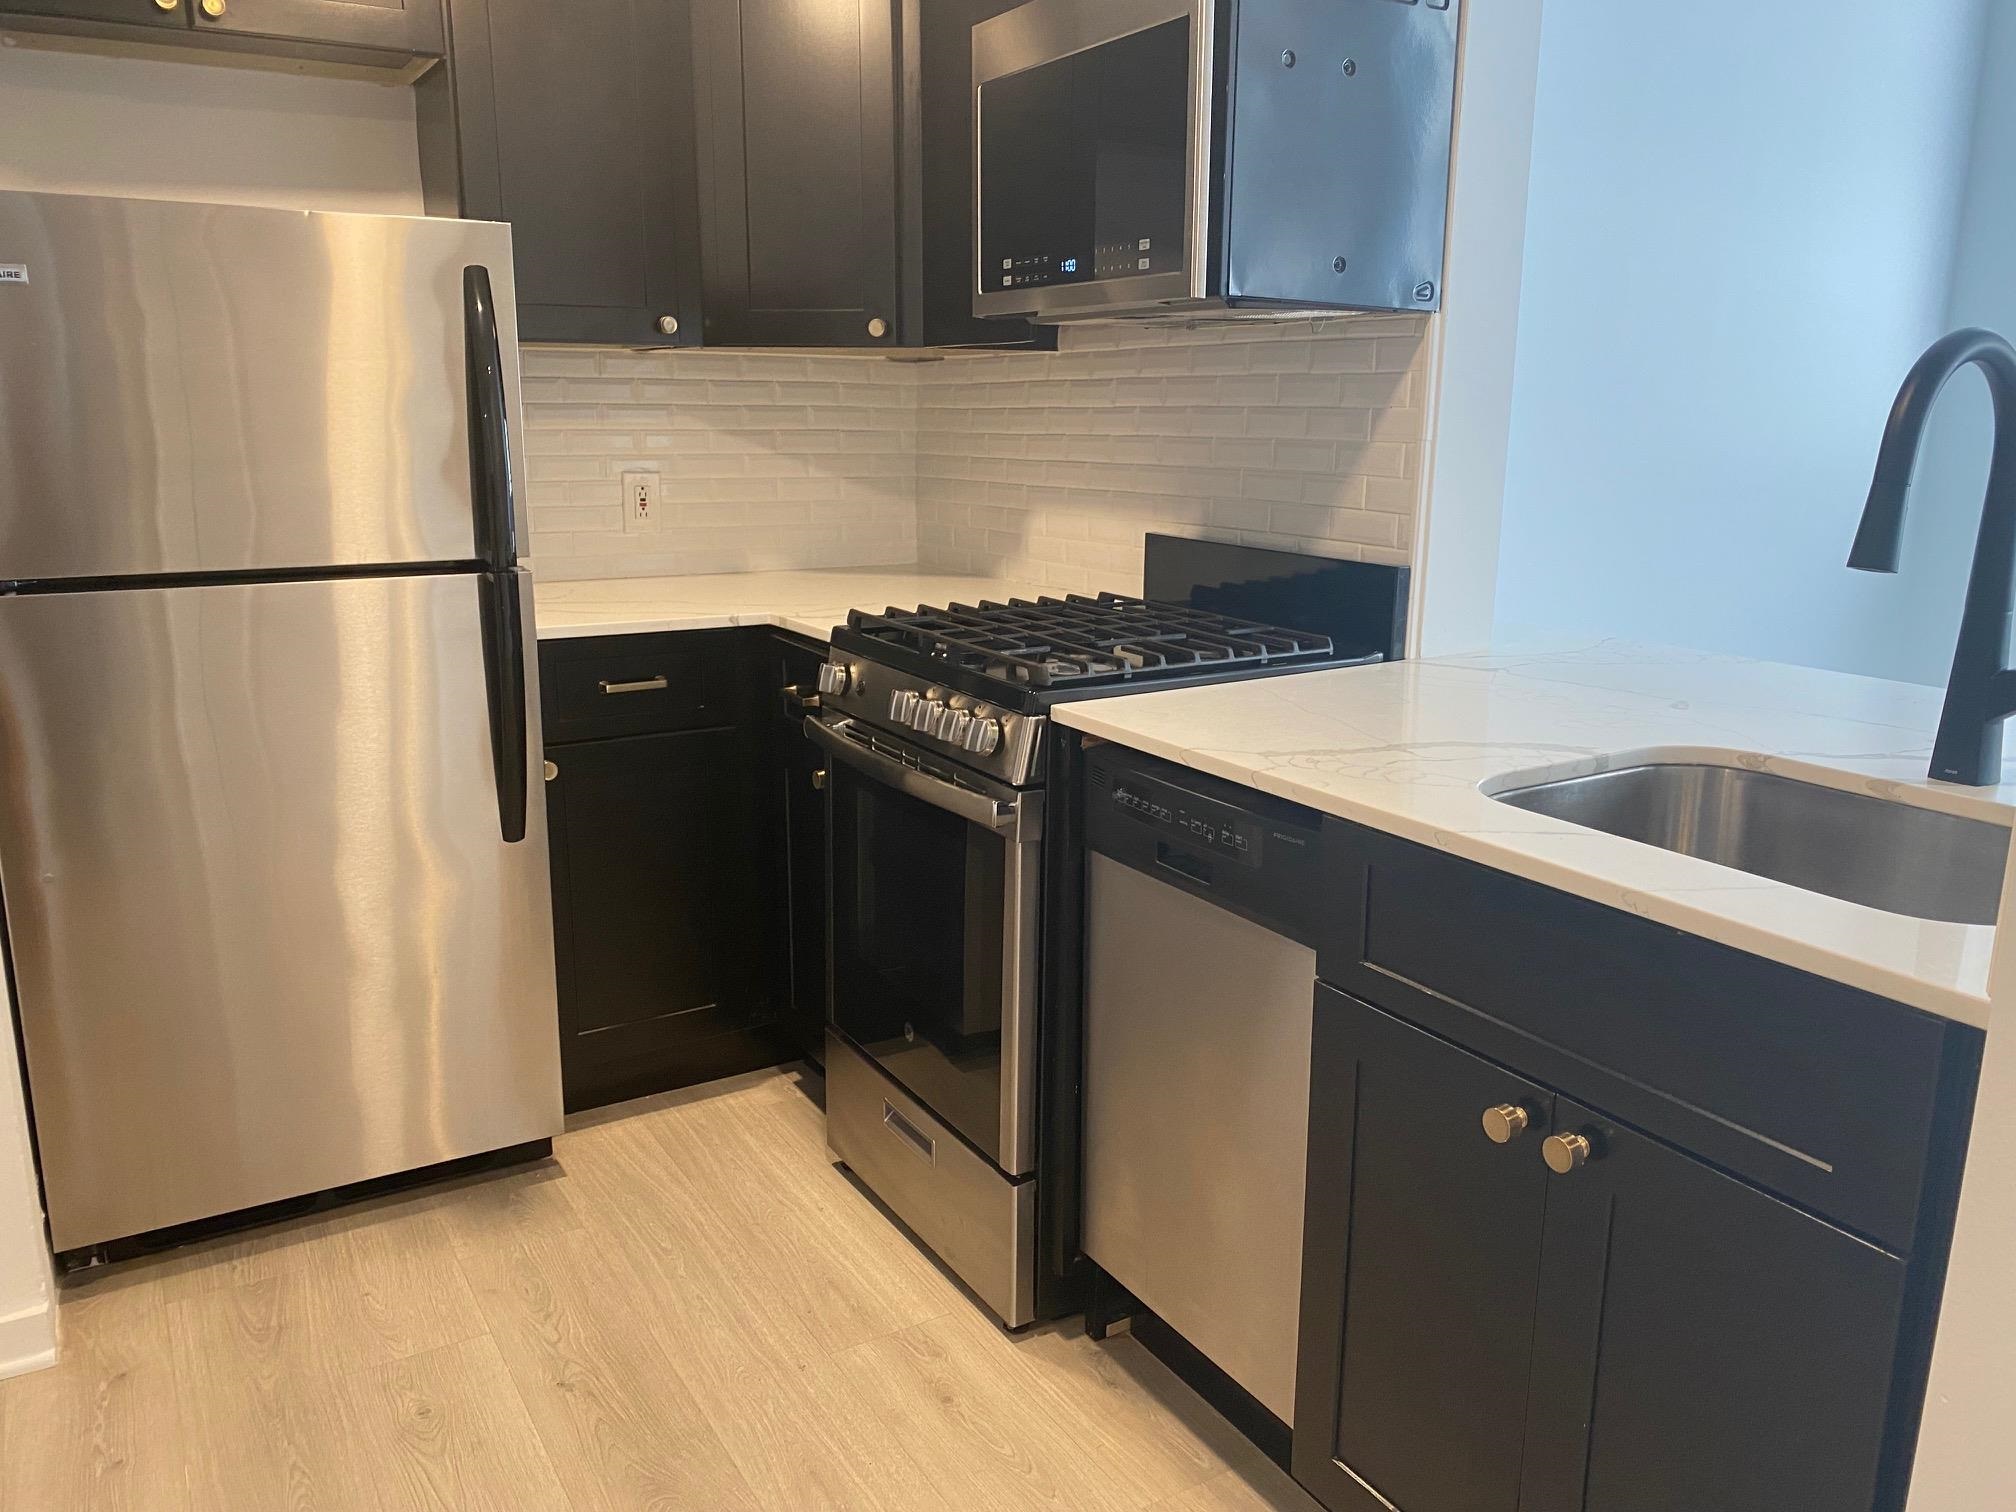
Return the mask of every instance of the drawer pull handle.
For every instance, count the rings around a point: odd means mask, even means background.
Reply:
[[[615,681],[604,679],[600,681],[601,692],[605,695],[616,695],[633,694],[666,690],[669,686],[669,679],[663,674],[637,681]]]
[[[1532,1121],[1530,1112],[1522,1106],[1508,1103],[1489,1108],[1483,1113],[1481,1122],[1484,1133],[1492,1142],[1502,1145],[1509,1144],[1527,1130]]]
[[[935,1166],[935,1141],[918,1128],[890,1103],[884,1100],[883,1124],[927,1163]]]
[[[1567,1175],[1587,1164],[1595,1156],[1591,1140],[1582,1133],[1551,1135],[1542,1145],[1543,1157],[1549,1169],[1558,1175]]]

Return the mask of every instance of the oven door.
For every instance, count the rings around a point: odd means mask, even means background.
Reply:
[[[976,27],[973,35],[976,247],[975,314],[1060,318],[1205,298],[1215,10],[1214,0],[1035,0]]]
[[[1011,1178],[1033,1170],[1034,1039],[1041,848],[1041,793],[1023,793],[951,766],[850,719],[808,720],[806,734],[827,753],[830,812],[831,1010],[833,1027]]]

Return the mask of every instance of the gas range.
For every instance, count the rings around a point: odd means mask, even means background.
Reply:
[[[1019,789],[1040,784],[1047,711],[1056,702],[1379,661],[1385,652],[1341,653],[1327,636],[1271,626],[1185,605],[1109,594],[853,613],[836,632],[819,683],[824,706],[852,723],[856,739],[867,740],[875,730],[896,736],[915,749]]]
[[[826,1050],[828,1147],[1011,1328],[1068,1304],[1077,1220],[1072,945],[1080,930],[1082,847],[1072,795],[1083,779],[1079,740],[1048,717],[1055,703],[1353,665],[1399,654],[1405,619],[1407,569],[1151,535],[1144,554],[1146,594],[1048,597],[854,613],[834,633],[820,680],[821,708],[803,727],[824,758],[828,815],[829,1027]]]

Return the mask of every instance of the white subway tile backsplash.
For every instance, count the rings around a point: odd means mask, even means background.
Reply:
[[[1382,561],[1408,560],[1424,436],[1428,322],[1406,315],[1188,329],[1120,325],[1066,329],[1057,353],[969,354],[926,363],[824,354],[525,349],[525,438],[534,553],[547,578],[910,564],[1030,580],[1062,591],[1139,590],[1143,535],[1154,529]],[[633,467],[660,472],[665,503],[658,532],[624,534],[617,478]]]

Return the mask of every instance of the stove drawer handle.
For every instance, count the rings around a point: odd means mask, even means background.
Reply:
[[[828,722],[815,717],[805,720],[805,735],[837,761],[861,772],[869,778],[982,827],[998,832],[1013,832],[1026,823],[1040,822],[1040,797],[1026,794],[1009,801],[951,784],[863,746],[844,734],[851,721]]]
[[[925,1161],[927,1165],[935,1165],[935,1141],[918,1128],[891,1103],[885,1100],[883,1106],[883,1122],[886,1127]]]

